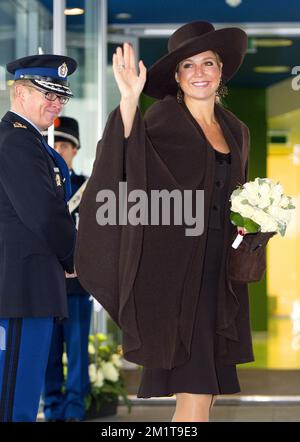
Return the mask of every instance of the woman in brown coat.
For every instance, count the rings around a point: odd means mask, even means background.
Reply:
[[[219,394],[231,394],[240,391],[235,364],[253,360],[249,320],[249,311],[247,285],[235,283],[228,278],[228,255],[236,230],[229,220],[229,197],[234,188],[246,180],[249,143],[248,128],[231,113],[217,103],[224,90],[223,84],[233,76],[241,64],[247,48],[246,33],[236,28],[216,30],[208,22],[192,22],[178,29],[169,40],[169,53],[152,66],[147,74],[143,62],[139,61],[139,75],[136,71],[133,48],[125,43],[123,49],[119,47],[113,57],[113,70],[121,95],[120,107],[111,114],[99,145],[92,175],[81,204],[76,260],[76,268],[81,282],[99,301],[123,331],[123,348],[125,358],[144,366],[138,397],[164,396],[176,394],[176,409],[172,421],[207,421],[215,397]],[[202,235],[185,235],[185,225],[160,225],[143,222],[133,224],[121,222],[106,226],[96,215],[101,199],[98,192],[108,188],[120,197],[119,182],[127,180],[128,191],[136,189],[144,190],[148,194],[155,189],[178,190],[182,191],[204,189],[204,225]],[[138,109],[138,101],[142,92],[159,99],[142,118]]]

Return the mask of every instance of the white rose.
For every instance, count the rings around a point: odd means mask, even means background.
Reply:
[[[252,216],[252,220],[258,224],[260,226],[268,221],[268,216],[263,210],[259,209],[254,209],[254,212]]]
[[[261,231],[264,232],[272,232],[277,231],[278,227],[278,225],[276,221],[273,218],[269,217],[268,218],[261,226]]]
[[[279,207],[286,208],[287,208],[289,204],[289,202],[290,202],[288,197],[287,196],[283,196],[280,201],[279,205],[281,206]]]
[[[260,184],[259,183],[261,179],[262,178],[257,177],[253,182],[257,189],[259,188]]]
[[[291,210],[285,209],[281,209],[281,212],[279,221],[284,223],[287,224],[290,222],[291,218],[291,212],[292,214]]]
[[[259,192],[261,196],[261,197],[266,198],[271,196],[272,195],[272,191],[270,187],[267,183],[263,183],[259,188]]]
[[[243,193],[249,195],[247,194],[257,193],[257,187],[253,181],[248,182],[250,183],[245,183],[242,191]]]
[[[247,204],[243,205],[242,205],[239,214],[240,212],[241,216],[248,218],[252,218],[252,217],[254,213],[254,208],[251,206]]]
[[[97,374],[96,365],[94,364],[90,364],[88,368],[89,375],[90,381],[91,383],[95,383],[97,379]]]
[[[266,195],[262,195],[260,199],[259,198],[259,203],[257,204],[258,208],[263,209],[264,209],[270,206],[271,202],[269,197]]]
[[[286,224],[290,221],[291,215],[291,211],[287,209],[284,209],[280,207],[276,206],[271,206],[268,210],[268,211],[273,218],[277,221],[281,223],[286,223]]]
[[[88,346],[88,353],[92,355],[96,354],[95,353],[95,348],[93,344],[91,343],[89,343]]]
[[[104,377],[103,373],[101,369],[98,369],[96,375],[96,380],[94,384],[96,388],[97,387],[101,388],[103,386],[104,382]]]
[[[243,190],[247,190],[245,191],[251,193],[254,189],[255,191],[255,186],[253,182],[246,182],[243,186]]]
[[[281,218],[282,209],[279,207],[275,205],[271,205],[268,209],[268,211],[269,215],[273,217],[274,219],[278,220],[282,219]]]
[[[111,361],[117,368],[121,368],[122,366],[121,356],[117,354],[113,354],[111,358]]]
[[[259,203],[261,198],[258,193],[252,194],[250,194],[247,198],[249,202],[252,206],[258,206]]]
[[[239,195],[241,198],[242,199],[247,199],[248,197],[248,192],[244,187],[239,194]]]
[[[273,198],[273,204],[277,205],[280,204],[281,199],[283,191],[281,184],[277,184],[272,187],[271,196],[272,200]]]
[[[243,206],[242,201],[245,199],[238,196],[237,196],[232,199],[231,210],[234,212],[240,213],[241,207]]]
[[[273,186],[275,184],[273,180],[269,178],[265,178],[263,179],[265,183],[266,183],[270,186]]]
[[[264,178],[256,177],[254,181],[258,187],[260,187],[264,184],[268,185],[270,187],[275,185],[275,182],[272,180],[268,178]]]
[[[106,362],[102,364],[102,367],[104,378],[113,382],[116,382],[119,378],[119,373],[115,366],[110,362]]]
[[[242,192],[242,196],[253,205],[257,205],[259,200],[258,188],[257,187],[253,182],[248,182],[250,183],[245,183],[244,187],[244,191]]]

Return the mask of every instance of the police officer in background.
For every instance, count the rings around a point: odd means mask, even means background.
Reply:
[[[74,273],[73,255],[76,232],[75,226],[67,205],[71,190],[68,167],[62,157],[45,143],[41,131],[51,126],[67,102],[73,96],[69,87],[67,75],[73,73],[76,68],[76,61],[68,57],[53,55],[35,55],[16,60],[7,65],[7,70],[14,75],[14,83],[11,90],[11,109],[3,118],[0,124],[0,337],[0,421],[35,421],[46,370],[53,328],[54,318],[63,318],[68,316],[68,311],[65,280],[65,272]]]
[[[88,340],[90,325],[92,303],[89,299],[89,295],[80,284],[78,278],[70,275],[66,279],[68,298],[69,318],[60,323],[54,325],[52,340],[45,380],[44,401],[44,413],[47,421],[70,421],[83,420],[85,412],[84,399],[89,391],[88,356]],[[78,122],[74,119],[67,117],[60,117],[55,120],[54,125],[55,129],[54,133],[55,149],[65,160],[69,168],[72,187],[73,196],[87,179],[82,175],[77,175],[73,169],[73,160],[80,146]],[[64,350],[64,344],[66,345],[67,363],[67,378],[65,383],[63,370],[62,357]],[[72,214],[75,220],[78,216],[78,208]]]

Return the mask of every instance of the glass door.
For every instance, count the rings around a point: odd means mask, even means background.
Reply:
[[[5,65],[12,60],[29,55],[37,54],[40,47],[45,52],[52,52],[52,10],[44,6],[37,0],[20,0],[16,1],[6,0],[1,0],[0,5],[0,26],[1,30],[0,37],[0,112],[1,116],[10,108],[9,95],[9,86],[11,77],[6,74]],[[48,2],[50,8],[52,2]]]

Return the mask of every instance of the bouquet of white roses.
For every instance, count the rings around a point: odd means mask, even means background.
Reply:
[[[255,180],[248,182],[234,190],[230,198],[231,204],[231,211],[230,218],[232,223],[237,226],[243,227],[248,233],[265,232],[273,232],[280,233],[283,237],[291,217],[291,212],[295,207],[292,202],[292,198],[283,194],[283,189],[280,183],[277,183],[267,178],[255,178]],[[243,239],[243,235],[239,233],[231,247],[237,248]]]
[[[99,411],[104,404],[108,402],[111,402],[121,396],[128,408],[129,413],[131,410],[131,403],[128,397],[127,389],[125,383],[121,370],[122,366],[122,348],[114,342],[111,337],[101,333],[97,333],[94,335],[89,335],[89,342],[88,350],[89,356],[89,374],[91,386],[90,393],[86,398],[85,403],[87,412],[94,402],[98,411]]]

